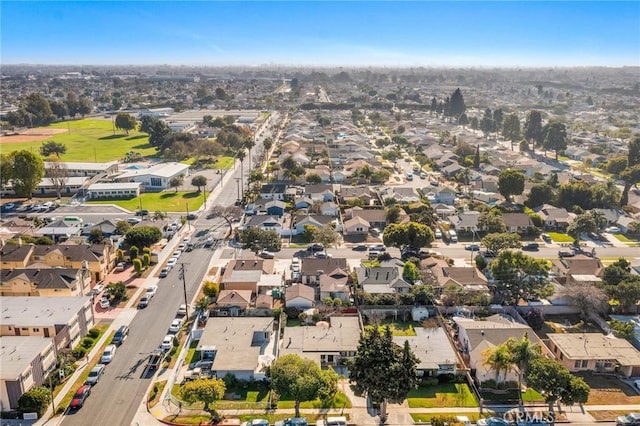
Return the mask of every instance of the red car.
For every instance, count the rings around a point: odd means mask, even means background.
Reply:
[[[70,409],[75,410],[82,408],[84,402],[89,395],[91,390],[91,386],[85,384],[78,389],[74,396],[72,401],[70,405]]]

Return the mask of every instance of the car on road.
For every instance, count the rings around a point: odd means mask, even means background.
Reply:
[[[434,230],[434,235],[436,239],[441,239],[442,237],[442,233],[440,229],[438,228],[436,228],[435,232]]]
[[[172,268],[168,266],[162,269],[159,275],[160,278],[162,278],[166,277]]]
[[[115,333],[112,339],[111,344],[113,344],[117,346],[121,345],[127,339],[129,332],[129,328],[125,325],[121,325]]]
[[[8,211],[13,210],[16,206],[16,204],[14,203],[6,203],[8,204],[4,204],[2,207],[3,210]]]
[[[126,220],[129,224],[134,225],[139,223],[143,220],[137,217],[129,217],[131,218],[127,218]]]
[[[149,296],[145,295],[139,300],[137,307],[138,309],[142,309],[146,308],[149,304],[151,299]]]
[[[187,245],[185,251],[187,252],[191,252],[194,248],[195,247],[193,243],[187,243]]]
[[[548,234],[544,233],[542,235],[541,233],[541,237],[545,243],[550,243],[552,242],[552,238]]]
[[[179,258],[181,256],[182,252],[182,250],[177,250],[173,252],[171,256],[175,258]]]
[[[275,426],[308,426],[308,423],[306,418],[298,417],[294,418],[288,418],[284,420],[274,422]]]
[[[616,425],[619,426],[636,426],[640,425],[640,413],[630,413],[624,416],[620,416],[616,418]]]
[[[178,333],[183,324],[184,320],[183,318],[175,318],[171,323],[168,329],[169,333],[173,334]]]
[[[187,308],[185,304],[181,304],[178,309],[177,314],[179,316],[185,316],[187,312]]]
[[[272,253],[268,251],[263,250],[258,252],[258,256],[264,259],[274,259],[275,257],[276,256]]]
[[[311,253],[320,252],[320,251],[324,251],[324,246],[321,244],[312,244],[307,247],[307,251]]]
[[[97,284],[93,289],[92,291],[93,295],[99,295],[104,289],[106,287],[102,284]]]
[[[85,384],[93,386],[98,382],[104,371],[105,365],[103,364],[98,364],[92,368],[85,382]]]
[[[158,287],[157,285],[152,285],[146,288],[146,295],[150,297],[151,299],[157,293]]]
[[[480,249],[480,245],[476,244],[469,244],[465,245],[465,250],[472,251],[479,251]]]
[[[166,266],[171,268],[177,264],[178,259],[175,257],[171,257],[167,262]]]
[[[102,309],[108,309],[110,306],[110,302],[108,298],[107,297],[103,297],[99,300],[99,304]]]
[[[119,262],[116,266],[114,270],[114,272],[123,272],[125,269],[125,263],[123,262]]]
[[[488,258],[493,258],[497,257],[497,254],[494,252],[489,250],[485,250],[487,251],[482,252],[483,257]]]
[[[135,216],[145,216],[149,215],[149,211],[145,209],[141,209],[143,210],[137,210],[135,214],[137,215]]]
[[[322,252],[316,252],[313,256],[319,259],[323,259],[332,258],[333,256],[333,255],[328,253]]]
[[[509,426],[509,422],[499,417],[490,417],[486,418],[480,419],[476,422],[477,426]]]
[[[300,260],[296,258],[293,258],[292,261],[291,266],[291,270],[294,272],[300,272]]]
[[[269,426],[269,421],[265,419],[255,419],[244,422],[240,425],[242,426]]]
[[[166,351],[170,350],[173,346],[174,335],[169,334],[164,337],[160,346],[162,350]]]
[[[178,251],[184,252],[186,249],[186,245],[187,247],[186,243],[181,243],[177,248]]]
[[[373,245],[369,247],[369,250],[372,251],[377,251],[382,252],[386,251],[386,246],[381,244],[376,244],[378,245]]]
[[[357,251],[366,251],[368,250],[368,246],[365,244],[357,244],[352,247],[352,250]]]
[[[567,257],[574,257],[575,255],[576,254],[572,251],[568,250],[560,250],[559,252],[558,250],[558,255],[560,258]]]
[[[206,248],[208,248],[212,246],[214,241],[212,237],[208,237],[205,241],[204,246]]]
[[[86,399],[90,395],[91,389],[91,385],[85,384],[78,389],[74,395],[69,408],[73,410],[81,409]]]
[[[534,242],[530,242],[532,243],[527,243],[522,246],[522,250],[525,251],[538,251],[539,249],[539,244]]]
[[[116,345],[112,344],[109,344],[105,349],[102,354],[100,362],[103,364],[107,364],[111,362],[112,361],[116,351]]]
[[[615,226],[613,226],[605,229],[606,232],[613,234],[620,234],[621,232],[620,228]]]

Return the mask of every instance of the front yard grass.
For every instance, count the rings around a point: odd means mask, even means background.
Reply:
[[[415,423],[429,423],[432,418],[447,418],[459,416],[466,416],[471,422],[476,423],[479,419],[483,417],[480,413],[470,412],[443,412],[439,413],[412,413],[410,414],[412,418]],[[484,414],[488,413],[486,409]]]
[[[407,401],[410,408],[426,408],[449,407],[478,407],[478,402],[466,383],[449,383],[445,384],[440,384],[432,386],[424,386],[410,392]]]
[[[203,196],[201,192],[194,191],[192,192],[181,191],[177,192],[171,190],[155,193],[144,193],[137,197],[129,199],[108,199],[92,201],[87,201],[86,204],[114,204],[131,211],[139,210],[141,204],[143,209],[149,210],[152,214],[157,211],[164,212],[192,212],[200,208],[203,202]]]
[[[623,242],[630,245],[636,245],[640,244],[640,240],[634,238],[630,238],[624,235],[620,234],[613,234],[615,238],[621,242]]]
[[[563,233],[553,232],[549,232],[547,233],[551,238],[554,242],[566,243],[564,242],[572,243],[574,240],[574,238],[569,236],[569,235]]]
[[[196,349],[199,343],[199,340],[195,340],[191,342],[185,358],[186,365],[187,364],[189,364],[194,363],[200,360],[200,351],[197,351]]]
[[[640,395],[629,385],[615,377],[590,374],[578,374],[584,379],[591,389],[587,405],[607,405],[615,401],[616,404],[640,404]]]

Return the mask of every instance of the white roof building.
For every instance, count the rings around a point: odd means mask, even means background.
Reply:
[[[182,175],[186,177],[189,175],[189,165],[174,162],[170,163],[160,163],[144,169],[129,170],[119,175],[116,179],[122,182],[140,182],[145,189],[152,190],[160,190],[168,188],[170,180],[175,177]]]

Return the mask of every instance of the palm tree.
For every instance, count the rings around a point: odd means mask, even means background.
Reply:
[[[512,355],[506,345],[499,345],[494,347],[489,348],[482,352],[484,358],[483,365],[491,368],[495,370],[496,376],[495,381],[498,383],[501,370],[505,372],[505,375],[513,367],[513,360]]]
[[[522,379],[525,373],[527,372],[532,361],[542,356],[541,344],[532,342],[528,337],[528,334],[525,332],[522,338],[518,340],[512,337],[507,340],[504,345],[507,347],[510,354],[512,362],[518,369],[518,389],[521,390],[522,386]]]

